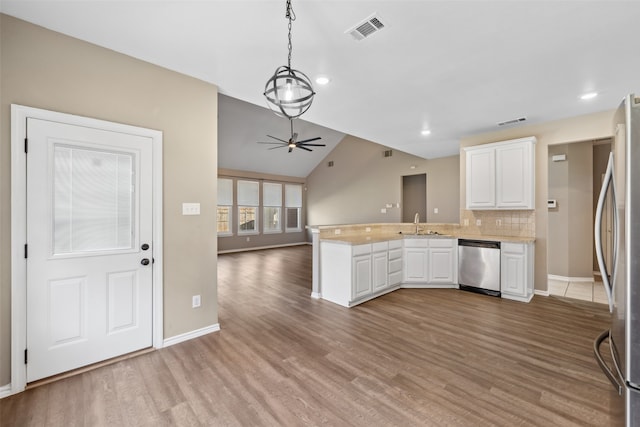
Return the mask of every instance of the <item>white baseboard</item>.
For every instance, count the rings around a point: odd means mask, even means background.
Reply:
[[[553,275],[549,274],[547,279],[554,280],[572,282],[594,282],[594,281],[593,277],[569,277],[565,276]]]
[[[550,294],[548,290],[546,291],[538,290],[534,290],[534,294],[537,295],[544,296],[548,297]]]
[[[321,293],[316,292],[312,292],[311,294],[311,298],[317,299],[321,299],[322,297]]]
[[[167,347],[173,345],[192,339],[209,334],[210,333],[220,331],[220,326],[218,322],[216,324],[185,333],[168,338],[163,341],[163,347]]]
[[[312,245],[308,242],[300,242],[298,243],[283,244],[277,245],[273,245],[254,247],[249,247],[237,249],[229,250],[218,251],[218,254],[222,254],[242,252],[269,249],[288,247],[306,245]]]
[[[8,385],[1,386],[0,389],[0,399],[8,396],[12,394],[11,391],[12,389],[11,384],[6,384]]]

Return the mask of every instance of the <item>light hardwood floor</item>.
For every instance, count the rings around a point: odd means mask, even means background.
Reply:
[[[399,290],[351,309],[310,298],[311,247],[296,247],[219,256],[219,318],[222,331],[35,388],[0,401],[1,426],[131,426],[135,425],[284,426],[608,426],[608,399],[610,386],[592,356],[592,340],[606,327],[609,316],[603,304],[536,296],[530,305],[456,290]]]

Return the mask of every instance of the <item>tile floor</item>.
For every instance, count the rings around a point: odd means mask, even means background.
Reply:
[[[550,295],[560,296],[606,304],[608,303],[603,283],[601,281],[587,282],[572,282],[552,279],[548,279],[548,289]]]

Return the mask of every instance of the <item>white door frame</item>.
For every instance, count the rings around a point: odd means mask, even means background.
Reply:
[[[137,135],[151,138],[153,146],[152,164],[153,176],[152,192],[153,204],[153,254],[154,262],[152,266],[153,318],[152,322],[153,348],[163,347],[163,303],[162,206],[162,148],[163,136],[161,131],[143,128],[95,119],[12,104],[11,109],[11,325],[11,394],[23,391],[26,386],[26,365],[24,361],[24,351],[26,347],[26,329],[27,325],[26,306],[26,260],[24,256],[26,240],[26,159],[24,147],[27,129],[27,118],[32,118]]]

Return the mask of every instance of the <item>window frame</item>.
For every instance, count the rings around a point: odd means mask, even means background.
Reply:
[[[295,183],[287,183],[285,186],[285,201],[284,205],[285,209],[285,233],[302,232],[302,220],[303,190],[303,185]],[[289,209],[297,209],[297,227],[293,228],[288,226],[288,213]],[[294,194],[292,193],[292,189],[296,189]]]
[[[218,198],[216,208],[216,230],[217,236],[222,237],[229,237],[234,235],[233,228],[233,220],[234,202],[233,204],[234,196],[234,184],[233,179],[230,178],[218,177]],[[228,231],[222,232],[218,231],[218,219],[219,215],[218,208],[228,208]],[[221,181],[228,181],[229,183],[230,194],[225,194],[221,195],[220,191],[221,185]],[[220,196],[226,196],[228,199],[222,199],[224,198]],[[219,203],[222,201],[224,203]]]

